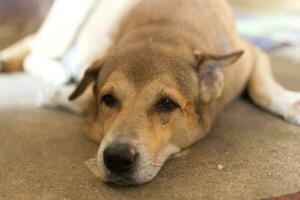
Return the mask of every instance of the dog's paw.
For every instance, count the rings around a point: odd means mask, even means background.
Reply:
[[[277,106],[278,112],[279,110],[281,114],[285,120],[289,122],[300,126],[300,94],[299,92],[289,91],[285,90],[284,95],[279,96],[278,95],[276,99],[279,100]]]
[[[271,106],[270,105],[269,110],[275,114],[276,114],[283,117],[286,121],[300,126],[300,93],[298,92],[291,91],[284,89],[278,95],[274,96]]]
[[[284,117],[288,122],[295,124],[300,126],[300,96],[299,98],[296,102],[292,104],[287,113]]]
[[[26,71],[45,82],[52,85],[59,86],[66,84],[70,78],[70,76],[65,68],[63,64],[58,61],[50,59],[46,59],[41,56],[29,56],[25,61],[24,65],[25,71]]]

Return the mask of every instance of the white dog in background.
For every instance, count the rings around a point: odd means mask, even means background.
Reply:
[[[40,29],[36,34],[29,36],[15,44],[0,52],[0,61],[12,60],[18,58],[24,59],[23,66],[25,71],[37,78],[41,81],[38,86],[41,93],[36,99],[35,104],[40,105],[47,105],[51,104],[63,106],[75,111],[80,111],[69,102],[68,97],[74,89],[75,85],[64,86],[72,79],[77,81],[81,79],[86,69],[95,59],[104,55],[113,44],[113,37],[115,32],[122,17],[135,5],[140,1],[138,0],[120,0],[116,1],[108,0],[79,0],[73,1],[70,7],[70,0],[55,0],[47,17]]]

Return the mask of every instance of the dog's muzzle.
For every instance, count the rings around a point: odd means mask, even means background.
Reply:
[[[100,146],[98,153],[98,163],[100,171],[100,177],[104,182],[119,185],[134,185],[146,183],[152,180],[157,174],[166,160],[173,154],[179,152],[179,148],[171,144],[166,145],[154,158],[149,155],[151,155],[145,144],[142,144],[140,140],[139,143],[135,141],[128,142],[128,141],[120,140],[118,137],[118,141],[114,140],[104,140]]]

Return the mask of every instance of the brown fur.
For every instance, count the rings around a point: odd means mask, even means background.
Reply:
[[[151,136],[147,140],[165,144],[172,138],[171,142],[181,148],[185,148],[207,134],[216,115],[225,104],[236,96],[242,91],[249,76],[252,62],[247,64],[248,52],[235,64],[229,67],[217,69],[213,69],[213,76],[206,79],[199,75],[204,71],[204,62],[209,61],[207,57],[200,55],[226,55],[230,58],[230,53],[240,50],[246,50],[246,44],[236,35],[231,12],[225,2],[221,0],[204,1],[196,0],[175,0],[171,1],[149,0],[140,3],[123,21],[119,32],[115,37],[116,43],[104,59],[103,65],[99,66],[98,88],[100,89],[108,85],[114,86],[114,90],[119,87],[124,89],[117,89],[128,95],[119,97],[123,101],[129,102],[117,110],[101,110],[101,105],[99,113],[103,124],[102,130],[94,130],[99,133],[114,132],[112,127],[119,123],[130,127],[131,131],[146,135],[148,131]],[[148,108],[142,105],[147,105],[147,101],[154,103],[157,97],[153,94],[161,90],[173,90],[173,95],[165,94],[172,97],[178,96],[181,109],[167,116],[161,116],[154,112],[149,112],[154,107],[149,103]],[[138,125],[144,124],[142,129],[149,129],[145,132],[134,127]],[[167,136],[165,138],[154,138],[154,134]],[[162,148],[159,144],[156,151]],[[217,56],[210,56],[217,60]],[[110,119],[105,119],[108,114]],[[136,104],[142,104],[135,107]],[[116,76],[119,78],[111,78]],[[211,88],[213,84],[215,88]],[[98,100],[101,98],[99,94]],[[112,128],[104,128],[108,126]]]
[[[236,33],[232,13],[225,0],[142,0],[122,21],[119,29],[114,36],[114,46],[90,68],[86,72],[83,79],[70,97],[74,103],[83,109],[86,116],[86,130],[88,137],[101,144],[98,153],[101,158],[103,150],[111,139],[121,141],[126,141],[142,146],[144,160],[140,161],[140,165],[145,164],[136,173],[140,183],[148,181],[154,177],[166,158],[176,151],[184,149],[196,142],[208,133],[217,115],[227,103],[240,94],[249,82],[249,95],[258,105],[284,117],[294,123],[299,123],[299,113],[297,109],[299,105],[298,94],[286,90],[274,81],[269,61],[264,53],[241,39]],[[168,112],[159,112],[156,105],[161,99],[167,97],[179,105],[178,109]],[[105,94],[112,94],[117,100],[118,104],[114,107],[110,107],[104,104],[102,98]],[[21,57],[15,47],[13,53],[10,53],[10,59],[14,60]],[[288,113],[282,108],[282,102],[290,103]],[[277,97],[281,97],[279,103],[275,101]],[[297,108],[292,113],[291,108]],[[144,176],[139,176],[138,172]]]

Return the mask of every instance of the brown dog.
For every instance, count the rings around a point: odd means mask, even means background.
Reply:
[[[101,178],[105,181],[123,184],[138,184],[148,182],[154,178],[167,158],[187,148],[205,136],[210,130],[217,115],[227,103],[240,94],[248,84],[249,96],[260,106],[296,124],[300,124],[300,94],[286,90],[274,81],[268,58],[263,52],[241,39],[236,33],[232,13],[226,2],[222,0],[142,0],[124,16],[113,38],[113,44],[106,54],[94,63],[87,71],[76,89],[70,97],[71,101],[79,97],[74,103],[83,109],[87,118],[87,136],[100,143],[98,158],[101,174]]]

